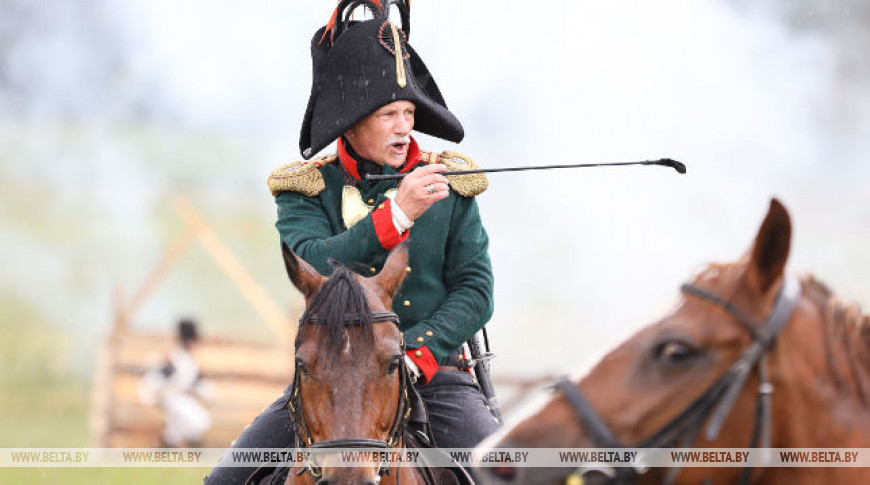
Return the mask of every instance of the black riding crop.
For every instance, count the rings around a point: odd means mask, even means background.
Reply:
[[[686,166],[681,162],[668,158],[664,158],[658,160],[627,162],[605,163],[553,165],[541,166],[508,167],[504,168],[478,169],[455,171],[447,171],[441,172],[441,175],[458,175],[482,173],[507,172],[535,170],[557,169],[568,168],[582,168],[637,165],[655,165],[669,167],[674,169],[681,174],[686,174]],[[388,180],[404,178],[409,173],[397,173],[380,175],[366,174],[366,180]]]

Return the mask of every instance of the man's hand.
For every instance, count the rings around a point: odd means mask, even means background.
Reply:
[[[448,179],[439,173],[444,171],[448,168],[442,164],[432,164],[414,170],[404,178],[400,185],[395,201],[401,208],[407,217],[413,221],[418,218],[436,202],[449,196]]]

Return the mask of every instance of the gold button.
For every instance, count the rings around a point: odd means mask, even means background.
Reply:
[[[381,203],[378,207],[378,209],[384,209],[385,204],[383,203]]]
[[[429,330],[425,332],[426,336],[429,336],[430,337],[434,335],[434,333],[430,330]]]
[[[370,205],[374,204],[375,200],[376,199],[369,199],[368,202],[369,206]]]
[[[415,352],[415,356],[418,357],[422,357],[423,354],[421,350],[420,352],[419,350]]]
[[[370,273],[374,274],[374,273],[378,272],[377,271],[376,267],[370,267],[369,269]]]
[[[424,338],[422,337],[417,337],[416,341],[421,343],[424,342]]]
[[[409,307],[411,304],[412,303],[408,300],[405,300],[403,303],[403,304],[405,307]]]
[[[406,273],[410,273],[412,270],[410,266],[406,267]]]

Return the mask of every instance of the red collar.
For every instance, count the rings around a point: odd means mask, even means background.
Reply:
[[[357,162],[347,151],[344,146],[343,139],[339,137],[337,144],[337,149],[339,158],[346,171],[357,181],[361,180],[357,170]],[[420,156],[421,152],[415,139],[411,136],[408,152],[404,166],[398,173],[405,173],[413,169],[420,160]]]

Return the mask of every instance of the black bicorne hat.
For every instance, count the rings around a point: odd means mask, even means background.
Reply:
[[[311,43],[313,80],[311,92],[300,135],[300,149],[304,158],[308,159],[334,141],[355,124],[384,105],[399,100],[412,101],[416,106],[414,130],[457,143],[463,139],[464,131],[460,122],[449,110],[434,80],[422,60],[407,42],[410,29],[409,8],[405,0],[341,0],[330,23],[316,32]],[[349,21],[350,13],[359,6],[367,7],[374,19],[362,21]],[[388,18],[391,5],[398,7],[402,23],[401,27],[392,23]]]
[[[196,322],[193,320],[188,318],[184,318],[179,321],[178,328],[178,335],[179,339],[183,342],[190,341],[197,341],[199,338]]]

